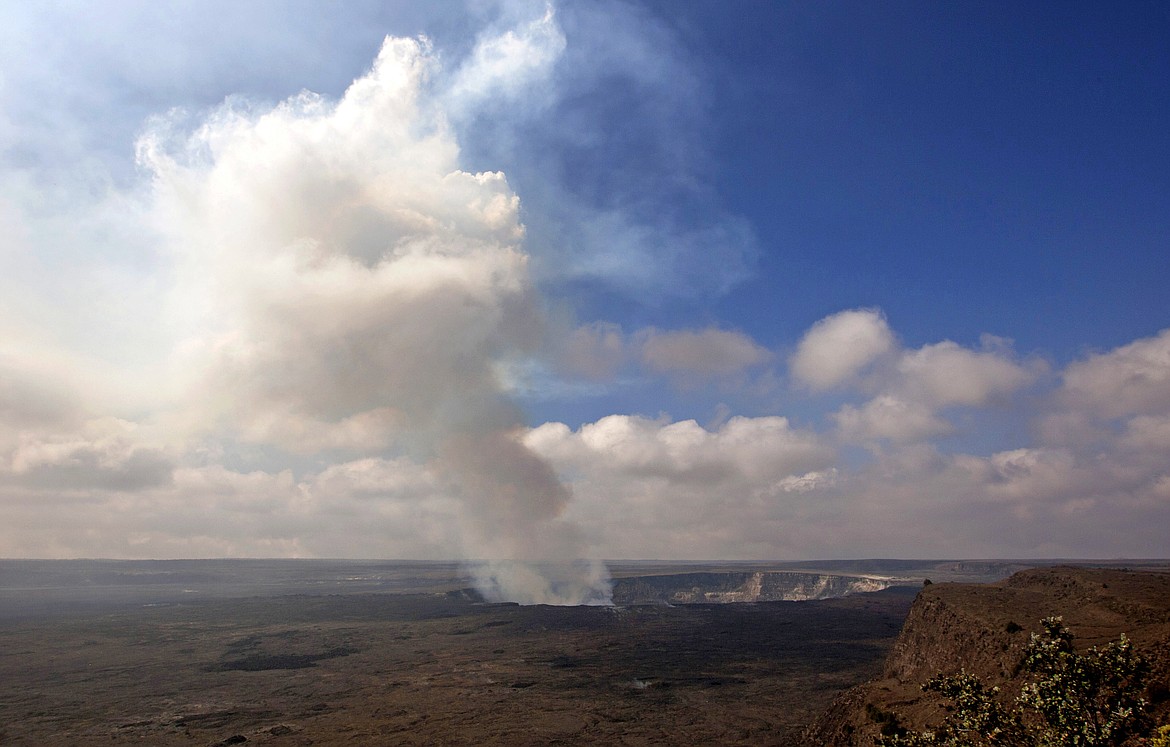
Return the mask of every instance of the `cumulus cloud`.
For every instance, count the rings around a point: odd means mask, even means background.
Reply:
[[[1097,485],[1096,479],[1130,494],[1144,485],[1148,487],[1164,480],[1166,459],[1170,451],[1170,430],[1167,425],[1170,408],[1170,332],[1162,331],[1158,335],[1137,340],[1107,352],[1091,354],[1084,359],[1070,363],[1061,374],[1061,384],[1048,400],[1048,409],[1038,416],[1035,430],[1040,443],[1071,453],[1081,467],[1085,485]]]
[[[914,446],[927,458],[905,462],[902,450],[879,454],[870,466],[850,476],[868,495],[879,496],[888,511],[914,517],[922,526],[964,526],[964,538],[1004,555],[1072,557],[1157,556],[1165,552],[1164,540],[1152,526],[1162,526],[1168,518],[1166,457],[1170,452],[1170,431],[1159,409],[1158,384],[1170,366],[1156,355],[1163,338],[1160,334],[1070,363],[1062,373],[1063,383],[1040,408],[1021,412],[1033,427],[1034,438],[1014,448],[998,449],[989,454],[922,452],[923,446]],[[953,348],[926,347],[930,353],[901,368],[913,382],[912,390],[931,392],[915,367],[943,352],[945,358],[956,357],[938,371],[954,367],[956,380],[967,394],[961,400],[948,385],[934,390],[927,401],[975,405],[1005,394],[1010,387],[1032,383],[1043,370],[1038,366],[1016,364],[1015,371],[1002,360],[977,362]],[[964,382],[959,359],[966,359],[971,378]],[[991,381],[1004,387],[998,395]]]
[[[1006,341],[986,337],[977,349],[947,341],[902,350],[877,312],[845,313],[844,320],[876,333],[859,339],[879,341],[868,353],[838,362],[828,357],[803,383],[835,381],[843,394],[877,392],[858,403],[847,402],[825,419],[836,428],[819,434],[767,418],[732,418],[725,428],[705,429],[693,422],[614,415],[574,429],[555,422],[531,430],[526,442],[546,457],[573,487],[575,498],[568,511],[588,530],[596,527],[617,556],[630,546],[650,555],[803,557],[898,554],[908,548],[927,556],[1081,557],[1126,552],[1156,556],[1164,551],[1164,540],[1152,527],[1164,523],[1170,510],[1166,458],[1170,444],[1165,419],[1157,411],[1106,423],[1091,397],[1079,410],[1062,387],[1053,398],[1012,399],[1022,389],[1047,383],[1045,363],[1017,356]],[[943,414],[983,412],[1012,419],[1021,435],[1032,424],[1034,437],[1019,436],[1018,444],[985,452],[964,450],[981,444],[977,430],[968,439]],[[1152,341],[1142,341],[1068,366],[1065,379],[1088,363],[1128,361]],[[851,351],[850,345],[828,345],[835,315],[808,333],[806,351]],[[834,448],[834,444],[874,447],[860,460]],[[1149,364],[1141,380],[1158,381],[1156,364]],[[945,435],[960,447],[943,452],[937,443]],[[1076,437],[1068,429],[1092,429]]]
[[[949,432],[952,428],[945,420],[939,417],[928,407],[920,403],[905,401],[890,395],[881,395],[869,401],[859,408],[846,404],[833,416],[844,440],[851,442],[868,442],[877,439],[887,439],[897,442],[914,442]]]
[[[574,433],[563,423],[547,423],[531,430],[525,437],[525,443],[567,472],[593,467],[603,470],[611,477],[623,476],[660,479],[674,485],[719,483],[723,479],[777,481],[828,463],[833,451],[814,434],[793,429],[785,417],[734,417],[712,432],[692,421],[668,422],[627,415],[613,415],[583,426]]]
[[[46,346],[38,355],[23,347],[19,338],[9,337],[0,346],[0,485],[9,490],[39,490],[56,495],[78,495],[93,491],[138,491],[169,483],[175,460],[168,446],[146,432],[151,430],[129,420],[93,413],[112,404],[100,395],[101,387],[92,385],[94,375],[81,372],[83,360]]]
[[[557,346],[556,366],[566,374],[598,381],[613,378],[625,363],[628,356],[626,338],[620,326],[609,322],[596,322],[573,329]]]
[[[100,490],[137,491],[169,483],[174,467],[173,459],[163,450],[137,443],[128,432],[133,429],[130,423],[97,421],[88,425],[85,432],[45,438],[25,438],[9,455],[8,470],[0,470],[0,481],[56,491]]]
[[[616,323],[596,322],[576,328],[553,343],[555,367],[564,375],[600,382],[614,379],[624,372],[669,380],[687,389],[714,382],[727,386],[744,385],[748,380],[748,374],[772,359],[771,353],[742,332],[716,328],[663,330],[651,326],[628,334]]]
[[[1010,393],[1031,382],[1035,377],[1035,372],[1011,359],[1001,351],[972,351],[949,340],[904,353],[897,363],[897,371],[900,378],[899,386],[922,401],[936,407],[952,405],[979,406]]]
[[[459,502],[442,492],[437,474],[410,459],[369,458],[336,464],[297,480],[291,470],[232,470],[220,464],[176,467],[169,483],[137,491],[53,492],[48,500],[44,491],[9,488],[8,508],[17,524],[0,527],[0,543],[18,555],[32,557],[336,557],[341,549],[350,557],[444,557],[435,548],[457,548]]]
[[[783,417],[734,417],[713,431],[690,421],[653,420],[636,416],[616,415],[583,425],[575,431],[560,423],[548,423],[530,430],[524,442],[552,463],[573,488],[575,498],[569,512],[587,532],[594,533],[614,557],[712,557],[716,554],[776,553],[776,544],[763,540],[762,526],[774,527],[794,510],[790,498],[810,499],[816,489],[832,483],[834,450],[813,433],[796,429]]]
[[[849,310],[818,320],[803,336],[789,362],[792,377],[797,384],[815,392],[834,389],[846,396],[858,391],[873,395],[861,405],[846,401],[831,417],[842,440],[853,443],[876,444],[879,440],[900,443],[922,442],[954,431],[954,427],[939,411],[956,408],[981,408],[1006,403],[1012,394],[1033,383],[1046,369],[1040,361],[1020,361],[1008,341],[985,334],[980,349],[965,348],[950,340],[911,349],[902,348],[879,310]]]
[[[1170,410],[1170,329],[1165,329],[1155,336],[1138,340],[1105,353],[1095,354],[1071,365],[1064,371],[1062,388],[1058,395],[1070,408],[1083,409],[1104,417],[1118,417],[1146,412],[1164,413]]]
[[[892,395],[881,394],[836,414],[837,431],[820,433],[778,417],[734,417],[717,427],[627,415],[611,416],[574,428],[554,421],[513,435],[496,431],[449,447],[478,449],[473,455],[367,456],[337,462],[295,478],[291,470],[234,471],[218,463],[172,467],[169,480],[111,489],[98,474],[53,491],[57,502],[46,502],[46,483],[19,479],[9,449],[5,485],[8,513],[18,524],[39,516],[39,531],[0,529],[0,540],[15,554],[96,554],[163,555],[332,555],[340,548],[357,555],[438,557],[451,547],[496,547],[500,556],[543,554],[542,542],[574,537],[610,557],[703,557],[787,558],[918,553],[929,556],[1066,556],[1159,555],[1170,502],[1166,417],[1154,414],[1128,417],[1113,425],[1119,436],[1108,440],[1051,442],[1043,433],[989,453],[939,451],[930,442],[946,423]],[[80,453],[78,464],[95,470],[101,448],[113,476],[147,437],[125,424],[108,423],[85,441],[47,434],[20,453],[25,465],[61,465]],[[498,562],[484,566],[484,588],[513,583],[541,594],[588,594],[597,566],[584,568],[557,587],[533,571],[541,565]],[[833,446],[847,434],[860,442],[880,438],[892,444],[858,463]],[[530,512],[543,523],[532,544],[508,545],[516,536],[493,531],[502,524],[525,520]],[[450,465],[479,460],[461,476]],[[555,492],[532,500],[543,486]]]
[[[875,310],[861,309],[840,312],[819,321],[803,336],[789,363],[792,374],[796,381],[815,391],[827,390],[848,383],[877,359],[895,349],[896,343],[893,334],[881,313]]]
[[[1170,453],[1170,415],[1144,415],[1134,417],[1126,421],[1120,444],[1131,451],[1154,453]]]
[[[59,380],[61,376],[53,376],[49,366],[39,365],[37,361],[22,360],[10,355],[0,355],[0,440],[5,434],[12,435],[28,429],[35,429],[48,425],[56,425],[75,420],[81,407],[80,399],[72,389]]]
[[[989,496],[1001,498],[1026,499],[1037,502],[1061,495],[1067,495],[1076,480],[1076,462],[1069,452],[1060,449],[1038,448],[1021,448],[993,454],[984,463],[989,470],[986,474]]]
[[[654,372],[679,374],[689,378],[712,378],[736,375],[767,360],[770,356],[768,351],[740,332],[716,329],[665,331],[652,328],[639,333],[637,340],[643,364]]]

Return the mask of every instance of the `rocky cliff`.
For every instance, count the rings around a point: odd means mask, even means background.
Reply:
[[[1164,722],[1170,702],[1170,573],[1056,567],[1022,571],[997,584],[935,584],[924,587],[915,601],[887,661],[883,678],[846,691],[808,732],[807,744],[837,747],[872,745],[874,736],[895,723],[918,730],[941,720],[943,705],[933,694],[922,693],[920,685],[935,675],[967,671],[979,675],[986,682],[1001,685],[1005,698],[1015,697],[1021,682],[1018,666],[1031,631],[1040,629],[1040,619],[1059,614],[1076,637],[1078,646],[1102,645],[1125,633],[1153,665],[1148,698]]]
[[[643,604],[679,604],[778,601],[805,601],[840,597],[853,593],[879,591],[889,587],[890,581],[876,577],[769,571],[740,572],[709,572],[640,576],[615,579],[613,589],[613,603],[620,605]]]

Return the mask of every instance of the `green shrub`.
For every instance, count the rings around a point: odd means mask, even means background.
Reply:
[[[1145,741],[1146,747],[1170,747],[1170,725],[1164,725],[1155,729]]]
[[[1043,619],[1044,634],[1033,633],[1021,664],[1032,675],[1010,708],[999,701],[997,687],[988,688],[974,675],[966,673],[936,677],[922,686],[924,690],[938,692],[951,701],[951,709],[944,721],[932,730],[877,737],[879,747],[1115,747],[1137,731],[1146,702],[1140,697],[1147,666],[1124,635],[1103,647],[1078,653],[1073,649],[1072,636],[1059,617]]]
[[[1043,621],[1045,636],[1033,634],[1024,661],[1024,667],[1038,676],[1021,691],[1019,702],[1023,707],[1033,709],[1043,717],[1041,744],[1068,747],[1093,747],[1119,744],[1131,734],[1146,704],[1141,695],[1146,666],[1123,634],[1117,642],[1079,654],[1073,648],[1071,635],[1058,618],[1049,618]]]

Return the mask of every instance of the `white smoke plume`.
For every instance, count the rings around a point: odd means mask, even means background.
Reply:
[[[231,101],[190,128],[178,114],[154,122],[139,141],[139,160],[153,174],[156,213],[173,249],[180,287],[172,314],[192,331],[175,365],[193,393],[181,419],[188,428],[242,448],[275,450],[307,460],[321,454],[412,459],[436,477],[436,488],[460,505],[457,532],[465,558],[482,561],[474,570],[482,592],[491,600],[568,604],[609,602],[608,577],[574,527],[561,517],[571,495],[550,467],[521,441],[523,420],[496,373],[510,361],[529,355],[542,336],[543,311],[529,274],[518,200],[501,172],[469,173],[461,169],[458,144],[444,117],[441,67],[424,40],[387,38],[370,72],[355,81],[336,103],[306,92],[266,110]],[[492,58],[492,78],[507,75],[506,60]],[[520,57],[526,79],[533,75],[529,59]]]

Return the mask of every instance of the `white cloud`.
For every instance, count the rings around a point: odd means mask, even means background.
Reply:
[[[605,322],[595,322],[574,329],[562,339],[555,342],[557,367],[566,374],[596,381],[601,381],[613,378],[624,364],[627,357],[627,342],[621,327],[617,324]]]
[[[979,408],[1006,403],[1008,396],[1037,379],[1045,367],[1035,360],[1023,364],[1014,357],[1008,341],[984,335],[982,350],[971,350],[948,340],[913,350],[901,349],[882,314],[875,310],[850,310],[823,318],[805,333],[789,362],[793,380],[813,391],[836,389],[877,393],[861,405],[846,401],[830,417],[837,426],[839,437],[846,442],[872,446],[881,441],[907,444],[924,441],[956,431],[953,425],[939,414],[940,409],[958,407]]]
[[[846,404],[833,416],[844,440],[848,442],[868,442],[877,439],[887,439],[897,442],[913,442],[948,433],[953,429],[946,421],[934,414],[930,408],[920,403],[905,401],[890,395],[881,395],[869,401],[859,408]]]
[[[836,467],[826,470],[809,472],[802,475],[794,475],[782,478],[775,483],[775,487],[785,493],[808,493],[835,486],[839,472]]]
[[[819,321],[806,332],[789,362],[794,380],[815,391],[860,384],[897,393],[898,398],[913,405],[934,408],[956,405],[983,406],[1032,382],[1041,370],[1039,363],[1026,366],[1013,359],[1007,342],[985,335],[983,351],[970,350],[950,341],[927,345],[915,350],[900,350],[884,317],[877,310],[851,310],[834,314]],[[879,368],[874,365],[882,358],[892,365]]]
[[[987,477],[989,494],[996,497],[1037,502],[1063,495],[1068,495],[1077,482],[1076,461],[1070,453],[1062,449],[1032,448],[1021,448],[994,454],[986,461],[991,470]]]
[[[1125,423],[1125,429],[1120,440],[1120,445],[1129,450],[1163,455],[1170,454],[1170,415],[1145,415],[1131,418]]]
[[[786,419],[776,417],[732,418],[716,430],[706,430],[693,421],[670,422],[616,414],[572,431],[562,423],[549,423],[530,430],[524,441],[556,467],[575,492],[568,512],[609,557],[775,557],[780,540],[792,527],[769,539],[766,534],[799,510],[792,501],[803,503],[833,484],[833,451],[814,434],[792,428]]]
[[[790,370],[797,381],[815,391],[830,389],[848,383],[880,357],[894,350],[896,344],[892,331],[879,311],[861,309],[843,311],[820,320],[804,335],[790,361]]]
[[[37,357],[30,359],[0,352],[0,443],[22,431],[37,430],[45,426],[57,426],[77,419],[82,405],[81,399],[59,374],[54,376],[53,367]]]
[[[981,406],[1010,393],[1031,382],[1035,377],[1035,372],[1015,362],[999,351],[986,351],[978,352],[963,348],[950,340],[905,352],[896,365],[900,380],[898,386],[913,396],[932,406],[939,407],[952,405]]]
[[[793,430],[784,417],[733,417],[714,431],[704,429],[692,420],[671,423],[626,415],[613,415],[581,427],[575,434],[559,423],[545,424],[531,431],[525,438],[526,443],[558,464],[575,467],[596,466],[611,473],[662,478],[672,482],[698,481],[707,482],[728,479],[779,479],[824,463],[832,453],[814,434]]]
[[[27,486],[54,491],[99,490],[138,491],[170,483],[174,466],[171,456],[161,449],[138,443],[134,437],[132,424],[108,418],[87,423],[81,432],[43,437],[24,436],[8,456],[8,464],[0,468],[0,482]]]
[[[713,328],[694,330],[666,331],[650,328],[640,332],[636,337],[641,359],[644,365],[654,372],[680,375],[686,378],[701,379],[734,376],[769,359],[770,353],[743,333]]]
[[[336,464],[297,480],[289,470],[238,472],[217,464],[176,469],[170,482],[135,491],[52,492],[52,501],[42,489],[8,488],[7,508],[15,523],[0,527],[0,544],[24,557],[338,557],[384,557],[451,558],[462,540],[457,519],[462,507],[430,468],[406,459],[370,459]]]
[[[667,380],[683,389],[690,390],[713,382],[723,389],[742,389],[750,383],[752,376],[765,377],[770,373],[759,370],[773,355],[742,332],[714,328],[665,330],[649,326],[628,334],[616,323],[596,322],[577,327],[551,341],[553,363],[560,374],[597,383],[612,382],[620,376]]]
[[[1063,375],[1063,386],[1058,395],[1070,409],[1083,409],[1103,417],[1117,417],[1142,413],[1164,413],[1170,411],[1170,328],[1152,337],[1140,339],[1105,353],[1093,355],[1086,359],[1069,365]]]

